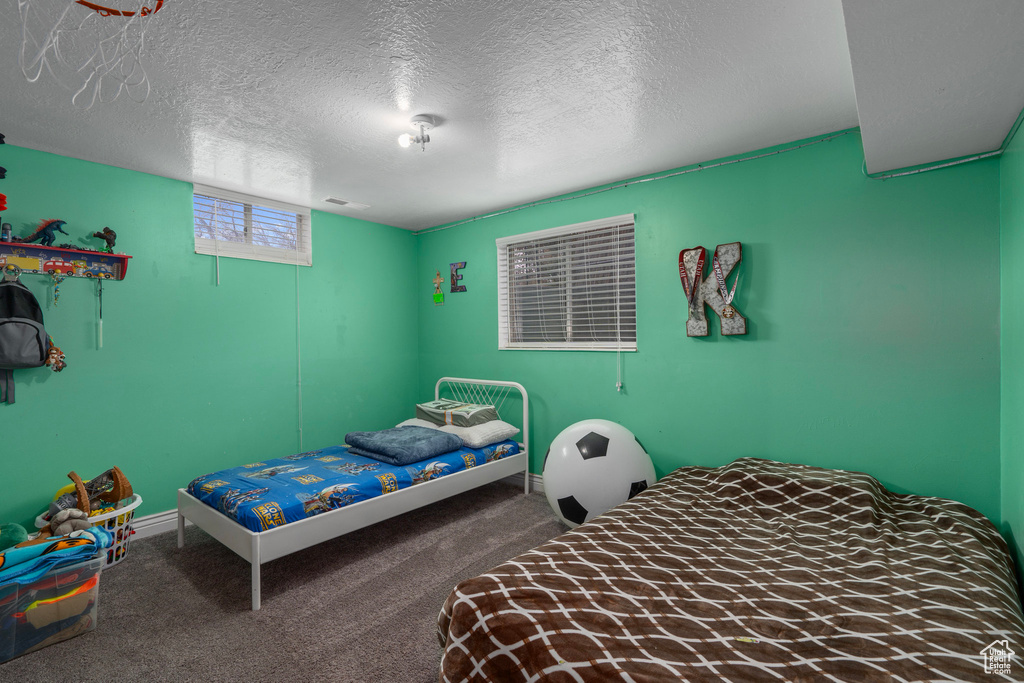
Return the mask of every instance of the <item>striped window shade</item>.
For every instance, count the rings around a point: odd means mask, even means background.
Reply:
[[[499,349],[611,350],[636,351],[635,241],[633,213],[615,217],[497,239],[499,315]]]
[[[310,213],[308,209],[195,184],[193,197],[195,253],[308,266],[312,266],[312,254],[310,230]]]

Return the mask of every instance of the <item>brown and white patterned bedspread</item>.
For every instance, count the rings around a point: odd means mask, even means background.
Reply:
[[[593,521],[459,585],[452,592],[439,615],[439,634],[444,650],[441,681],[663,681],[667,680],[816,681],[1024,680],[1024,622],[1007,547],[991,522],[969,507],[943,499],[893,494],[868,475],[744,458],[722,468],[687,467],[676,470],[646,492]],[[1009,673],[986,673],[1006,664],[998,654],[1010,649]]]

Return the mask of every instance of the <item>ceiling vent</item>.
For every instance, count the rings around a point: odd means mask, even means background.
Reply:
[[[334,197],[327,197],[323,201],[356,210],[363,210],[370,207],[368,205],[359,203]]]

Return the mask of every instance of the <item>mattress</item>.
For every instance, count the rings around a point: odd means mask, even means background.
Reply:
[[[606,514],[454,588],[438,618],[443,653],[441,681],[668,681],[683,680],[768,681],[816,681],[1023,680],[1024,623],[1008,548],[992,524],[976,510],[949,500],[891,493],[868,475],[744,458],[722,468],[687,467],[675,471],[643,493]]]
[[[463,448],[406,466],[394,466],[369,458],[349,453],[346,444],[249,464],[201,476],[192,481],[187,488],[189,494],[253,531],[259,532],[455,473],[518,453],[519,445],[510,439],[481,448]]]

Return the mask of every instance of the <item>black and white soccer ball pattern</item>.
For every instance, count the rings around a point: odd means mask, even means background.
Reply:
[[[575,423],[556,436],[545,456],[543,468],[543,485],[549,503],[558,517],[570,527],[574,527],[603,513],[638,494],[656,481],[654,468],[648,453],[632,432],[621,425],[607,420],[592,419]]]

